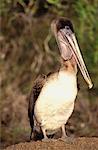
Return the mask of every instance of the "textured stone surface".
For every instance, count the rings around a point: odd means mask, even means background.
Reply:
[[[98,138],[93,137],[91,138],[82,137],[80,138],[76,138],[72,141],[70,143],[70,141],[68,142],[67,140],[67,142],[59,140],[53,140],[55,141],[49,140],[51,141],[45,142],[40,141],[34,142],[34,141],[22,143],[16,144],[8,147],[4,150],[61,150],[59,149],[64,150],[98,150]]]

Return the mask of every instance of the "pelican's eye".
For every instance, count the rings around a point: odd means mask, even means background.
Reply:
[[[69,26],[65,26],[65,29],[70,30]]]

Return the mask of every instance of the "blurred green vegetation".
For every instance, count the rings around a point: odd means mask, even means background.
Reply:
[[[0,30],[1,28],[0,35],[0,79],[1,89],[0,110],[2,115],[1,120],[1,127],[4,132],[1,137],[2,141],[6,141],[8,136],[8,128],[17,131],[17,127],[15,130],[15,126],[20,126],[20,130],[24,132],[25,131],[21,130],[22,126],[27,126],[27,116],[23,118],[23,113],[27,111],[27,102],[25,97],[29,92],[37,75],[41,73],[47,73],[52,70],[56,68],[59,64],[59,52],[54,38],[50,30],[50,25],[52,20],[57,17],[62,16],[71,19],[74,25],[75,30],[82,53],[88,69],[90,73],[94,86],[91,92],[92,94],[88,96],[88,93],[84,94],[86,90],[84,89],[88,87],[84,85],[83,79],[79,76],[80,87],[84,90],[80,93],[87,96],[84,98],[92,99],[92,103],[94,103],[93,99],[97,99],[98,95],[98,0],[60,0],[62,1],[56,0],[0,0]],[[11,110],[14,112],[12,116]],[[92,128],[95,130],[92,126],[89,127]],[[15,121],[15,117],[17,118]]]

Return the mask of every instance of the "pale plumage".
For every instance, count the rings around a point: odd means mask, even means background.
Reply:
[[[64,124],[66,124],[67,121],[73,111],[74,105],[74,101],[76,97],[77,93],[77,84],[76,73],[72,74],[68,72],[64,71],[61,71],[57,73],[45,83],[37,100],[35,104],[35,106],[34,113],[37,120],[40,124],[43,127],[48,130],[55,130],[59,128]]]

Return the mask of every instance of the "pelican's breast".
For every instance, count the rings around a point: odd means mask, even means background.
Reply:
[[[73,108],[74,101],[76,97],[77,93],[76,76],[77,75],[69,73],[62,71],[57,74],[56,74],[47,81],[42,89],[42,90],[36,102],[35,107],[35,114],[37,121],[43,125],[45,124],[45,123],[49,125],[49,122],[51,122],[50,125],[50,127],[52,123],[53,127],[55,123],[56,125],[58,121],[61,123],[60,124],[65,121],[72,112]],[[59,121],[57,118],[60,118],[61,115],[61,121]],[[68,110],[69,108],[70,112]],[[67,113],[69,114],[66,114]]]

